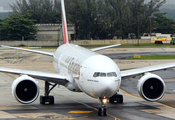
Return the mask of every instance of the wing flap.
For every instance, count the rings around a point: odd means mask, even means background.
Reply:
[[[30,76],[34,78],[40,79],[42,80],[51,82],[59,84],[64,86],[69,82],[66,77],[66,76],[61,75],[56,73],[52,73],[42,72],[36,71],[22,70],[18,69],[6,68],[0,67],[0,71],[2,72],[16,74],[20,74],[20,75],[24,74]]]
[[[127,77],[136,75],[141,74],[148,72],[159,71],[157,70],[162,70],[175,67],[175,63],[166,63],[168,64],[164,64],[152,66],[140,68],[133,69],[121,71],[121,75],[122,79],[123,77]]]

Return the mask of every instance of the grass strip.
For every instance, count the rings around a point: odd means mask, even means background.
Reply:
[[[134,55],[133,57],[129,57],[126,59],[130,59],[134,60],[132,59],[137,60],[149,60],[162,59],[175,59],[175,55],[151,55],[147,56],[140,56],[140,58],[134,58]]]
[[[140,45],[136,44],[122,44],[121,46],[115,47],[113,48],[175,48],[175,45],[167,44],[161,44],[147,43],[148,44],[145,43],[143,44],[138,44]],[[90,49],[100,47],[111,45],[113,44],[100,44],[98,45],[80,45],[80,46]]]

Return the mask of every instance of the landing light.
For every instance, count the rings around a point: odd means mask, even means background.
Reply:
[[[105,97],[102,101],[104,104],[107,103],[107,99]]]

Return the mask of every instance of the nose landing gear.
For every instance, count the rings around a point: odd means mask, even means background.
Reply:
[[[100,101],[102,105],[101,104],[101,108],[98,109],[98,116],[104,115],[102,116],[107,116],[107,112],[105,104],[106,104],[108,100],[105,96],[104,98],[99,98]]]

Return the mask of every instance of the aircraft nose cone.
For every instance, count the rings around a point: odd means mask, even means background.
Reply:
[[[102,81],[100,82],[100,86],[101,90],[99,90],[99,92],[100,96],[104,96],[109,97],[116,93],[116,92],[118,89],[118,84],[120,83],[116,82],[114,81],[116,80],[109,80],[105,81],[106,82]]]

